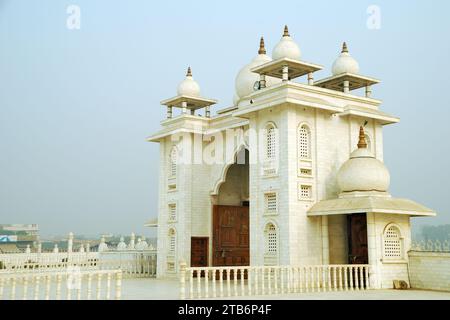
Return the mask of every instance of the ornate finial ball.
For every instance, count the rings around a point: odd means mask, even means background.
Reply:
[[[289,32],[288,27],[286,24],[284,28],[283,36],[289,37],[290,36]]]
[[[265,44],[264,39],[262,36],[260,39],[260,46],[258,52],[258,54],[266,54]]]
[[[343,42],[341,53],[345,53],[344,52],[348,53],[348,48],[346,42]]]

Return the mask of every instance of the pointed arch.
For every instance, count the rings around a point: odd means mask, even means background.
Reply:
[[[248,145],[244,140],[240,145],[235,148],[234,152],[233,161],[232,163],[228,163],[223,166],[219,179],[216,181],[211,192],[211,195],[218,195],[220,188],[221,185],[225,182],[229,168],[234,164],[238,161],[237,160],[238,154],[244,150],[247,150],[249,153],[249,147]]]

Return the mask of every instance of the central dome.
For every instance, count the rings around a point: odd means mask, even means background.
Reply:
[[[259,66],[273,60],[266,54],[263,37],[261,37],[260,43],[260,47],[257,56],[248,64],[242,68],[239,72],[236,77],[235,83],[236,95],[237,97],[233,99],[237,101],[242,98],[254,92],[254,83],[260,80],[260,76],[256,73],[250,71],[251,69]],[[267,87],[276,83],[278,79],[271,77],[266,77],[266,87]]]
[[[340,168],[337,175],[337,181],[342,193],[343,192],[362,191],[376,191],[385,192],[388,190],[390,182],[390,176],[389,172],[383,163],[379,160],[375,158],[367,148],[363,129],[361,126],[360,131],[360,137],[357,149],[351,153],[350,158]]]

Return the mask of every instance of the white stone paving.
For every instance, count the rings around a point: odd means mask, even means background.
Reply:
[[[450,300],[450,292],[445,292],[422,290],[414,290],[375,290],[359,291],[337,292],[301,293],[270,295],[246,297],[233,297],[225,299],[237,299],[235,300],[246,299],[261,300],[268,299],[277,300],[281,299],[292,300],[381,300]],[[124,279],[122,285],[122,299],[127,300],[150,300],[154,299],[165,300],[179,299],[179,285],[178,281],[174,280],[146,279]]]

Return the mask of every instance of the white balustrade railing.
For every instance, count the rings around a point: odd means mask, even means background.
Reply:
[[[141,277],[152,277],[156,276],[156,265],[157,255],[155,250],[146,250],[142,251],[130,250],[128,251],[92,252],[54,253],[30,253],[0,254],[0,271],[5,271],[22,273],[27,272],[56,271],[63,271],[70,267],[78,267],[82,270],[114,270],[121,269],[124,276]]]
[[[19,299],[28,300],[89,300],[94,299],[98,300],[121,299],[122,270],[97,270],[81,271],[77,269],[70,269],[66,271],[28,272],[0,272],[0,300],[4,300],[8,299],[13,300]]]
[[[448,241],[447,239],[441,242],[440,240],[432,240],[430,239],[425,242],[424,240],[418,242],[414,241],[411,244],[411,250],[414,251],[435,252],[450,252],[450,238]]]
[[[221,267],[191,267],[187,268],[185,264],[180,264],[180,299],[187,299],[212,298],[229,297],[283,294],[293,293],[333,291],[364,290],[370,289],[369,272],[369,265],[321,265],[299,266],[263,266]]]

